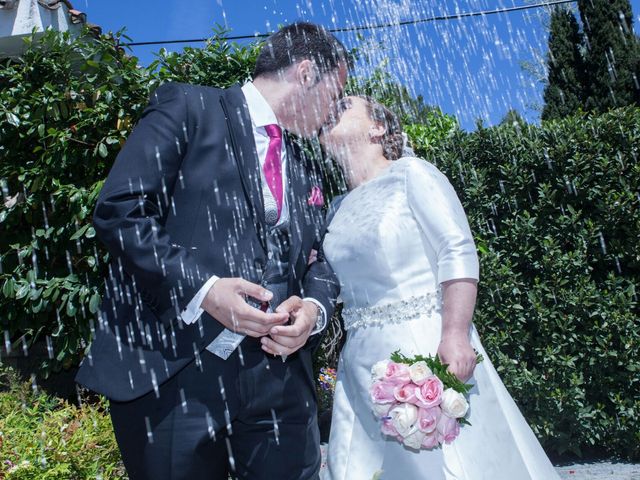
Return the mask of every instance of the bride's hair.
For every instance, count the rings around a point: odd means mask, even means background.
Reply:
[[[383,151],[385,159],[395,161],[403,156],[404,139],[401,124],[397,115],[371,97],[361,95],[360,98],[366,101],[369,115],[372,120],[381,124],[385,127],[385,132],[380,141]]]

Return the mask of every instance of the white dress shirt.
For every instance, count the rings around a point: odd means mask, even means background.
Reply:
[[[264,126],[278,123],[276,116],[269,104],[252,82],[247,82],[242,88],[248,108],[252,124],[252,129],[256,147],[264,188],[269,188],[264,180],[263,168],[265,163],[270,140]],[[205,283],[183,311],[180,316],[183,322],[190,324],[198,320],[203,312],[201,305],[208,292],[220,277],[214,275]],[[281,152],[283,191],[283,201],[281,213],[277,226],[289,220],[289,212],[287,196],[287,157],[284,139]],[[325,307],[315,299],[306,297],[304,300],[312,302],[318,306],[322,315],[322,319],[313,330],[312,335],[320,332],[326,325],[327,321]]]

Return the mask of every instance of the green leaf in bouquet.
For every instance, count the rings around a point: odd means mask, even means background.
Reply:
[[[464,383],[448,370],[448,364],[444,364],[437,355],[433,356],[429,356],[417,355],[413,357],[407,357],[398,350],[391,354],[390,358],[393,362],[411,365],[419,361],[424,361],[436,376],[442,381],[445,388],[451,388],[460,393],[467,394],[474,385]],[[479,363],[483,360],[482,355],[478,354],[476,362]]]

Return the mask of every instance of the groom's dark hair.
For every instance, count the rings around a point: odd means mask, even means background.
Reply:
[[[282,28],[267,39],[258,56],[254,71],[254,78],[262,75],[267,76],[273,76],[292,65],[306,59],[313,60],[320,72],[320,77],[326,73],[334,70],[342,63],[351,66],[351,59],[344,45],[332,34],[322,26],[306,22],[298,22]]]

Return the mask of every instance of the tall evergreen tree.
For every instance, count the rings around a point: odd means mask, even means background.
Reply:
[[[586,49],[585,66],[588,73],[586,109],[602,112],[612,108],[633,104],[640,104],[640,48],[638,39],[633,32],[632,21],[632,12],[629,0],[577,0],[585,35]]]
[[[544,92],[544,100],[545,104],[542,113],[542,120],[562,118],[575,112],[582,106],[585,100],[584,87],[584,67],[580,47],[582,40],[577,20],[571,11],[562,7],[556,7],[551,16],[547,58],[548,82]]]
[[[506,114],[503,117],[499,124],[500,125],[508,125],[512,126],[519,125],[521,126],[526,125],[526,121],[517,110],[512,108],[512,109],[508,110]]]

